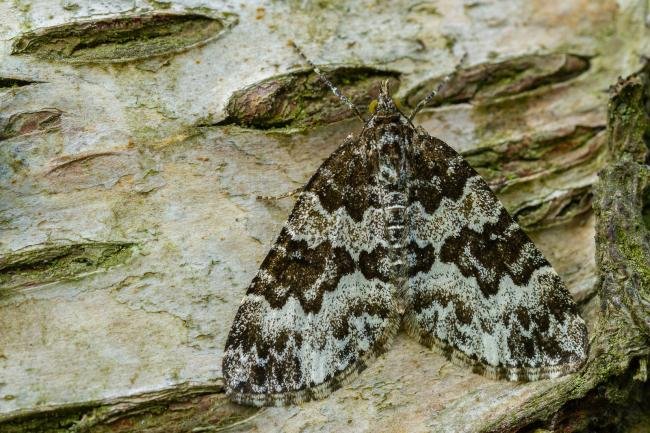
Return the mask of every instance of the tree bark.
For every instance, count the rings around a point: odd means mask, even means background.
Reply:
[[[0,107],[0,432],[421,431],[460,432],[607,432],[647,426],[650,322],[650,114],[650,73],[640,57],[650,54],[647,1],[456,2],[237,2],[202,5],[186,2],[14,2],[1,5]],[[389,79],[397,102],[407,112],[467,54],[467,60],[416,122],[460,151],[488,182],[564,278],[587,321],[591,340],[589,361],[579,372],[562,378],[523,384],[489,380],[456,366],[400,334],[392,348],[350,384],[321,401],[285,408],[253,409],[229,403],[222,393],[221,358],[226,335],[241,297],[291,209],[294,197],[264,201],[257,197],[280,195],[300,187],[346,136],[362,127],[286,44],[292,38],[358,106],[372,105],[380,80]]]

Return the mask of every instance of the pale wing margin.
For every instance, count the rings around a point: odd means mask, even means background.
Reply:
[[[565,285],[542,254],[507,212],[486,183],[454,150],[440,140],[428,136],[422,132],[413,149],[409,217],[409,259],[408,310],[405,317],[405,326],[409,334],[428,346],[438,349],[452,360],[489,377],[523,381],[556,377],[577,370],[587,358],[588,344],[586,327]]]

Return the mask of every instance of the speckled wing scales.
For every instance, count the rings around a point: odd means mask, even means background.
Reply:
[[[409,271],[407,295],[409,308],[404,318],[406,330],[424,344],[441,350],[452,359],[490,377],[514,380],[534,380],[554,377],[576,370],[585,360],[587,353],[587,337],[586,328],[566,287],[542,254],[510,216],[482,178],[448,145],[420,130],[410,157],[410,174],[408,218],[409,224],[407,252]]]
[[[302,192],[287,222],[251,284],[234,320],[226,345],[223,368],[227,392],[235,402],[259,406],[289,404],[325,396],[361,371],[372,358],[385,350],[399,326],[393,292],[385,266],[386,252],[385,229],[376,182],[377,164],[376,155],[361,142],[348,140],[318,170]]]

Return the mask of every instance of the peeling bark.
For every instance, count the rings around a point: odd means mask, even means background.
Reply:
[[[133,244],[122,242],[112,243],[87,243],[52,245],[2,256],[0,260],[0,296],[5,296],[11,292],[28,288],[33,285],[48,283],[80,277],[99,270],[104,270],[128,260],[132,253]]]
[[[298,128],[336,122],[350,117],[353,113],[337,99],[316,74],[310,71],[301,71],[256,83],[246,89],[237,92],[229,99],[226,109],[228,117],[219,124],[233,124],[260,129],[281,128]],[[378,95],[380,84],[383,80],[388,80],[393,91],[397,91],[399,86],[398,73],[359,67],[341,67],[339,68],[328,68],[323,71],[333,83],[357,106],[366,107]]]
[[[529,56],[519,57],[496,63],[488,63],[469,68],[464,68],[453,75],[428,106],[436,106],[480,100],[514,95],[548,85],[564,82],[580,75],[590,68],[590,63],[587,57],[570,54],[564,54],[556,55],[552,54],[541,56]],[[409,106],[414,106],[427,95],[429,91],[440,83],[444,77],[436,77],[419,85],[407,95],[406,100]]]
[[[0,141],[17,136],[47,131],[60,128],[60,124],[61,112],[56,109],[46,109],[35,112],[30,112],[13,114],[7,119],[0,119]]]
[[[162,13],[144,14],[100,20],[80,21],[60,26],[44,28],[36,32],[30,32],[23,34],[13,42],[12,54],[30,54],[41,58],[76,63],[110,63],[125,62],[183,51],[206,43],[221,34],[224,29],[236,22],[231,15],[229,20],[189,13],[183,14]]]

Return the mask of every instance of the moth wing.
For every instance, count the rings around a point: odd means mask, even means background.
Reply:
[[[385,265],[386,247],[384,224],[376,188],[376,156],[362,143],[350,140],[344,144],[323,163],[302,192],[276,242],[266,257],[248,289],[234,320],[226,345],[223,366],[227,392],[235,402],[259,406],[287,404],[324,397],[364,368],[369,361],[384,350],[400,325]]]
[[[412,174],[408,209],[409,223],[408,257],[409,261],[408,300],[409,308],[404,319],[408,332],[427,346],[435,347],[457,362],[473,367],[474,371],[490,377],[514,380],[534,380],[554,377],[576,370],[586,358],[588,347],[586,327],[565,285],[543,255],[508,213],[486,183],[459,154],[443,142],[421,131],[415,142],[410,160]]]

